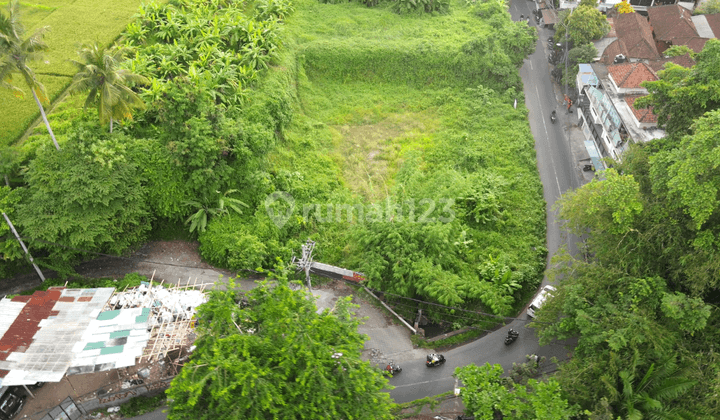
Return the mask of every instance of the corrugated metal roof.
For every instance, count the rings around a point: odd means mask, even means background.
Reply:
[[[697,16],[692,16],[692,20],[699,36],[703,38],[714,38],[715,36],[705,16],[706,15],[695,15]]]
[[[74,346],[82,337],[85,330],[92,320],[97,317],[114,291],[114,288],[80,289],[52,288],[45,292],[35,292],[30,298],[7,332],[0,340],[3,349],[7,349],[3,361],[0,361],[0,369],[7,371],[1,383],[5,385],[31,384],[37,382],[57,382],[61,380],[75,356]]]

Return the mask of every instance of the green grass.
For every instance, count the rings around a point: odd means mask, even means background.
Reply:
[[[104,44],[109,44],[119,36],[136,12],[143,0],[119,0],[111,2],[101,2],[94,0],[77,0],[72,2],[64,0],[45,0],[32,3],[23,3],[21,10],[21,18],[28,34],[34,33],[34,29],[46,26],[50,27],[50,32],[44,37],[49,49],[43,61],[30,64],[45,87],[51,100],[56,99],[69,84],[75,71],[69,60],[76,59],[78,47],[83,43],[91,42],[96,40]],[[15,84],[27,92],[24,99],[15,98],[8,90],[0,90],[0,103],[2,107],[0,114],[0,146],[9,145],[17,140],[39,115],[39,111],[29,90],[21,84],[21,79],[16,78]]]
[[[162,406],[166,400],[165,393],[160,394],[152,397],[142,396],[135,397],[131,399],[126,403],[122,404],[120,408],[120,414],[125,418],[129,418],[139,416],[150,412]]]

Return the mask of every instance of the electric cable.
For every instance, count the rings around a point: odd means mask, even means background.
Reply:
[[[30,242],[32,241],[89,254],[97,255],[110,258],[116,258],[130,261],[185,268],[192,268],[197,269],[202,267],[147,260],[139,258],[113,255],[69,246],[34,238],[21,237],[21,239]],[[372,288],[366,285],[362,285],[369,290],[380,294],[394,296],[403,299],[423,304],[445,308],[452,310],[487,316],[502,321],[507,322],[510,320],[515,320],[527,322],[546,323],[534,320],[514,317],[505,317],[480,311],[470,310],[441,304],[408,297]],[[264,272],[248,269],[242,269],[236,271],[244,271],[256,274],[264,274]],[[349,284],[356,285],[360,285],[359,283],[344,279],[339,279]],[[338,280],[334,277],[326,277],[329,278]],[[267,271],[274,272],[274,270],[265,270]]]

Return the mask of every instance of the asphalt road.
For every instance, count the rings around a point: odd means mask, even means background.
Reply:
[[[547,235],[548,261],[562,245],[567,245],[573,254],[577,251],[577,238],[562,235],[552,207],[564,192],[580,187],[584,181],[573,154],[571,142],[565,129],[575,116],[567,115],[563,106],[561,92],[557,91],[551,79],[546,40],[555,32],[539,27],[539,37],[535,53],[528,57],[520,71],[524,86],[526,105],[529,110],[529,121],[532,133],[535,139],[539,173],[544,189],[544,195],[547,205]],[[573,342],[560,342],[540,347],[534,330],[525,327],[530,323],[524,312],[519,318],[506,326],[474,342],[444,353],[447,361],[444,365],[433,368],[426,368],[424,358],[406,362],[402,366],[403,372],[389,380],[395,388],[389,392],[397,404],[453,390],[456,385],[453,375],[455,368],[473,363],[479,365],[487,363],[501,364],[506,371],[515,363],[526,362],[526,355],[535,354],[548,358],[555,357],[561,361],[568,357],[569,348],[573,346]],[[512,0],[510,12],[514,20],[519,20],[519,15],[532,16],[531,10],[536,8],[536,3],[528,0]],[[521,334],[514,343],[507,346],[503,342],[509,328],[513,328]],[[164,420],[167,416],[160,410],[135,419],[138,420]],[[549,116],[552,110],[556,110],[559,118],[555,124],[551,123]],[[543,285],[548,284],[548,278],[543,278]],[[531,24],[535,26],[535,21],[531,17]]]
[[[567,114],[562,102],[562,92],[556,90],[551,79],[546,41],[555,31],[538,27],[539,35],[535,53],[528,57],[520,71],[524,86],[526,105],[529,110],[529,120],[532,134],[535,138],[539,172],[547,205],[547,230],[548,264],[551,258],[562,245],[567,245],[571,253],[577,252],[577,238],[562,234],[552,207],[564,192],[577,188],[585,181],[574,156],[571,142],[566,129],[575,118],[574,114]],[[561,361],[568,357],[568,348],[573,346],[573,342],[553,344],[541,347],[534,330],[526,327],[529,322],[524,312],[519,318],[501,329],[471,343],[444,353],[447,361],[443,366],[432,368],[425,367],[425,358],[407,362],[400,367],[404,370],[389,381],[396,388],[389,392],[397,404],[453,390],[457,382],[452,376],[456,367],[472,364],[481,365],[486,363],[501,364],[506,371],[515,363],[526,362],[526,355],[534,354],[545,356],[547,360],[554,356]],[[520,15],[531,16],[531,25],[536,25],[531,12],[537,6],[533,0],[513,0],[509,9],[514,21],[519,19]],[[509,328],[513,328],[520,333],[518,340],[507,346],[503,342]],[[549,117],[552,110],[556,110],[559,118],[553,125]],[[541,285],[549,284],[546,276]]]

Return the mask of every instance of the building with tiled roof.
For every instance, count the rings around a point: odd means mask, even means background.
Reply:
[[[715,14],[705,15],[700,15],[692,16],[692,20],[695,27],[699,36],[703,38],[720,38],[720,13]]]
[[[639,109],[634,106],[636,100],[645,95],[627,95],[623,98],[625,102],[630,109],[633,117],[637,126],[641,128],[648,128],[656,126],[657,122],[657,117],[652,111],[652,107],[648,108],[643,108]]]
[[[700,38],[702,37],[695,37],[681,38],[677,38],[673,41],[673,45],[684,45],[688,47],[696,53],[699,53],[703,49],[705,44],[708,40],[708,38]]]
[[[611,83],[613,90],[620,94],[647,94],[647,90],[640,85],[645,81],[658,81],[658,78],[656,74],[648,64],[636,62],[638,63],[625,63],[607,66],[608,73],[608,77]]]
[[[677,4],[666,5],[648,8],[649,22],[653,30],[659,53],[673,45],[686,45],[674,42],[679,39],[690,39],[699,36],[692,19],[692,13],[684,8]]]
[[[661,58],[661,56],[657,49],[650,24],[643,16],[637,13],[628,13],[618,15],[615,19],[615,30],[618,38],[606,47],[600,61],[606,64],[612,64],[617,56],[621,53],[628,61],[653,60]]]
[[[650,61],[649,60],[648,64],[652,70],[656,73],[664,69],[666,63],[670,62],[681,66],[686,68],[690,68],[696,64],[694,60],[690,57],[689,53],[681,56],[668,57],[656,60]]]

